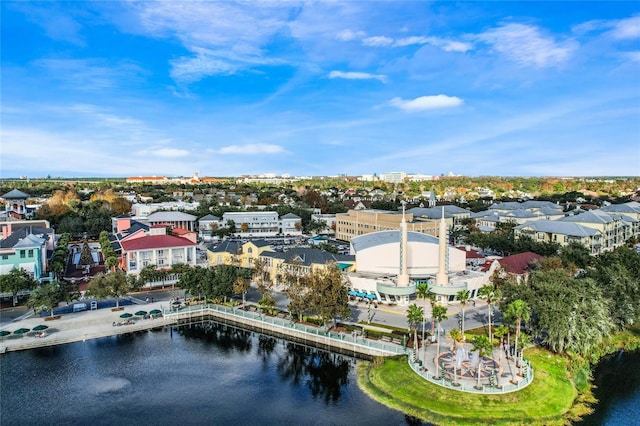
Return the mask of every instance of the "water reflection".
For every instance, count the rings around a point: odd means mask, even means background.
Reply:
[[[214,323],[205,323],[200,325],[91,340],[51,348],[3,354],[0,360],[1,425],[77,424],[108,425],[142,423],[194,425],[208,424],[261,425],[296,425],[308,423],[319,425],[420,425],[419,421],[386,407],[371,399],[358,388],[355,373],[357,361],[347,356],[338,355],[252,332]]]
[[[262,334],[258,336],[257,354],[265,364],[274,354],[278,357],[276,361],[277,370],[283,381],[298,385],[304,382],[314,398],[322,399],[326,404],[339,401],[342,394],[342,388],[349,383],[348,376],[352,366],[351,359],[340,355],[327,352],[299,344],[283,341],[285,350],[281,354],[274,353],[278,342],[276,338]],[[176,328],[177,333],[187,338],[203,340],[226,352],[234,351],[239,352],[247,352],[252,350],[252,332],[213,322],[204,323]]]
[[[342,356],[293,343],[287,343],[286,347],[287,351],[281,358],[277,365],[278,372],[285,381],[290,380],[297,385],[304,379],[313,397],[323,399],[326,404],[339,401],[342,394],[342,388],[349,383],[348,376],[352,365],[350,361]]]
[[[187,338],[192,338],[216,345],[217,348],[225,352],[249,352],[252,348],[252,332],[213,322],[205,322],[198,324],[179,327],[176,329],[179,334]]]

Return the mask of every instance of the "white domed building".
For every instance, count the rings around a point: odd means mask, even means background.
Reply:
[[[438,302],[453,301],[460,290],[469,290],[473,298],[477,293],[477,289],[486,283],[486,275],[474,273],[466,269],[466,252],[447,244],[446,227],[443,214],[439,230],[439,238],[417,232],[408,232],[403,218],[399,230],[373,232],[355,237],[351,239],[351,254],[355,255],[357,271],[347,274],[351,287],[350,296],[363,297],[385,303],[396,303],[400,305],[408,305],[410,300],[415,294],[417,284],[427,281]]]

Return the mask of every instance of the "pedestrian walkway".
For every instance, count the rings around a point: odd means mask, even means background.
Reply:
[[[3,324],[0,330],[11,334],[0,338],[0,353],[50,346],[127,333],[165,326],[173,323],[173,320],[168,320],[162,317],[146,318],[135,313],[142,311],[150,312],[155,309],[161,311],[169,308],[168,302],[156,302],[140,305],[129,305],[116,311],[109,308],[98,309],[60,315],[58,319],[50,320],[46,317],[26,314],[19,318]],[[128,325],[114,326],[121,318],[123,314],[131,315],[132,323]],[[36,337],[37,326],[46,326],[45,337]],[[29,331],[23,333],[15,334],[18,329],[28,329]]]
[[[452,341],[442,337],[440,343],[428,343],[417,350],[410,351],[408,362],[413,370],[422,377],[437,385],[456,390],[473,393],[507,393],[517,391],[529,385],[533,379],[533,369],[528,361],[522,360],[516,367],[516,360],[512,358],[508,359],[500,348],[494,348],[492,356],[477,360],[469,353],[472,348],[470,344],[458,343],[456,352],[452,352]],[[480,364],[480,379],[478,383],[477,368]]]

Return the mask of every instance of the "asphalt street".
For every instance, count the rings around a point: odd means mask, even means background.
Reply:
[[[375,305],[364,302],[350,301],[352,315],[350,319],[353,323],[368,322],[403,328],[407,328],[406,307],[385,305],[381,304]],[[480,327],[487,324],[487,310],[486,303],[478,300],[476,306],[468,305],[465,309],[465,329],[470,329]],[[167,301],[175,297],[185,298],[185,294],[182,289],[166,287],[168,288],[143,291],[129,295],[142,300],[156,301]],[[24,305],[0,309],[0,325],[4,325],[27,314],[28,310]],[[458,320],[457,315],[461,308],[459,304],[452,304],[448,308],[448,318],[441,325],[445,332],[458,327]],[[288,298],[283,292],[274,292],[277,308],[286,309],[288,302]],[[260,295],[257,289],[252,287],[247,293],[246,298],[248,302],[256,303],[260,300]],[[431,308],[427,304],[426,313],[426,330],[431,331]],[[423,301],[415,301],[420,306],[424,306]]]

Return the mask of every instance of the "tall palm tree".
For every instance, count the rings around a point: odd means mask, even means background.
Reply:
[[[462,290],[458,292],[457,292],[456,296],[461,305],[462,320],[461,327],[462,340],[465,340],[464,329],[465,307],[467,303],[470,299],[470,292],[467,290]]]
[[[424,346],[425,339],[426,317],[427,317],[426,312],[427,307],[426,303],[427,299],[429,299],[431,295],[431,289],[426,282],[422,282],[417,285],[416,289],[416,293],[417,297],[422,298],[425,302],[423,319],[422,326],[422,331],[423,353],[423,360],[425,355],[424,353],[426,346]],[[433,329],[432,332],[433,335]]]
[[[527,303],[521,299],[517,299],[510,303],[507,307],[505,314],[510,319],[515,321],[516,334],[515,339],[515,345],[516,367],[519,363],[518,352],[518,341],[520,336],[521,322],[529,320],[531,313],[531,309]]]
[[[508,334],[509,332],[509,328],[503,325],[495,328],[495,336],[498,337],[499,341],[499,345],[500,351],[499,349],[500,357],[500,362],[502,361],[503,345],[504,336]]]
[[[493,347],[489,338],[485,335],[477,335],[472,337],[471,342],[473,346],[473,351],[478,351],[479,359],[476,374],[477,372],[477,383],[476,388],[481,390],[480,379],[480,372],[482,368],[482,361],[484,356],[491,354]]]
[[[410,329],[413,329],[414,335],[414,353],[417,354],[418,345],[417,334],[417,328],[420,323],[424,320],[424,312],[423,308],[414,303],[408,307],[407,314],[407,322]]]
[[[501,292],[492,285],[485,285],[480,288],[478,294],[484,297],[487,303],[488,315],[488,338],[493,346],[492,323],[492,303],[493,303],[501,298]]]
[[[452,341],[452,345],[451,350],[453,354],[452,361],[453,372],[454,380],[454,385],[456,386],[458,385],[456,372],[457,354],[458,343],[462,340],[462,334],[458,329],[454,328],[449,332],[449,336]]]
[[[447,308],[443,306],[438,305],[433,308],[432,317],[438,321],[437,336],[436,362],[436,376],[439,376],[438,371],[438,359],[440,347],[440,330],[442,321],[447,318]]]

